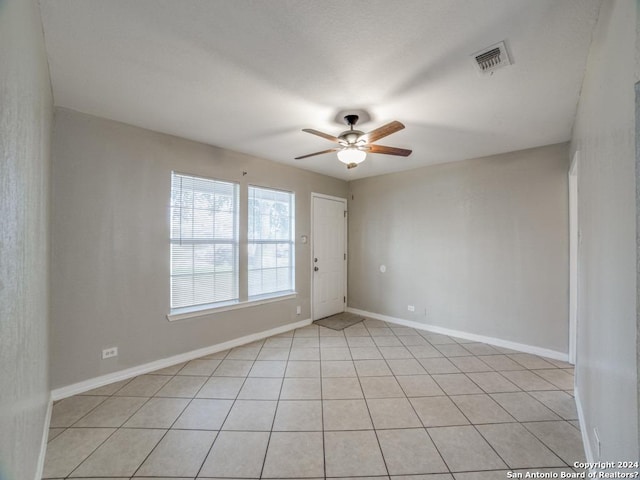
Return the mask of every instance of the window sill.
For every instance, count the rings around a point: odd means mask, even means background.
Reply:
[[[222,303],[215,306],[208,306],[186,307],[172,310],[171,313],[167,314],[167,318],[170,322],[192,318],[228,311],[258,306],[270,303],[292,299],[297,297],[297,292],[286,292],[282,293],[265,295],[253,298],[244,302],[236,301]]]

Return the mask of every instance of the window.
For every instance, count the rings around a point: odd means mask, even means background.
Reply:
[[[238,210],[238,184],[184,175],[172,172],[170,225],[171,261],[171,309],[210,304],[220,302],[238,300],[239,295],[238,264],[239,243]]]
[[[247,198],[243,187],[243,213],[247,207],[248,214],[240,216],[240,184],[198,177],[172,172],[171,181],[170,222],[170,298],[171,312],[168,316],[169,320],[188,318],[216,310],[241,308],[246,304],[269,302],[295,295],[294,228],[294,193],[249,185]],[[240,248],[241,239],[244,247],[246,240],[246,248]]]
[[[294,193],[250,186],[248,192],[249,197],[248,208],[248,293],[249,297],[294,290],[295,280],[294,275]]]

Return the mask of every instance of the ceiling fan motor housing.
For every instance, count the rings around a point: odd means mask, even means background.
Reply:
[[[344,142],[346,146],[355,145],[358,141],[365,133],[358,130],[348,130],[341,133],[338,138]]]
[[[338,138],[343,141],[347,145],[355,145],[359,138],[363,136],[365,133],[358,130],[354,130],[354,126],[358,123],[359,116],[354,114],[345,115],[344,119],[345,123],[350,127],[350,130],[345,131],[340,134]]]

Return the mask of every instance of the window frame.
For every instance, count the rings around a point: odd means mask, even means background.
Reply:
[[[288,190],[251,184],[249,184],[247,191],[247,275],[248,278],[251,271],[264,270],[266,268],[255,269],[251,269],[249,259],[249,253],[250,245],[275,245],[276,249],[278,244],[288,244],[289,248],[289,254],[288,267],[274,267],[277,268],[289,268],[289,288],[285,289],[258,293],[252,295],[250,292],[251,279],[247,278],[247,294],[249,300],[258,299],[290,294],[295,291],[295,283],[296,279],[295,272],[296,268],[295,261],[295,192]],[[288,239],[253,239],[249,238],[250,225],[252,216],[249,203],[252,189],[275,192],[288,195],[289,201],[289,232]]]
[[[276,302],[289,300],[297,298],[295,268],[295,241],[296,237],[295,222],[295,191],[275,187],[250,184],[238,181],[211,177],[175,170],[171,170],[169,185],[169,206],[168,210],[169,246],[169,312],[166,316],[170,322],[204,316]],[[227,301],[171,308],[171,256],[172,232],[171,228],[172,194],[173,189],[172,182],[174,174],[186,177],[232,184],[235,186],[237,196],[235,221],[238,231],[238,239],[236,261],[237,266],[236,277],[238,298]],[[249,261],[248,246],[250,242],[249,237],[249,187],[286,193],[291,195],[290,230],[290,236],[288,241],[290,245],[291,279],[291,290],[283,290],[249,297]]]
[[[240,184],[236,182],[180,172],[172,169],[170,179],[169,231],[169,262],[170,272],[169,276],[170,288],[169,302],[171,314],[195,310],[204,310],[224,305],[236,303],[240,298],[240,258],[241,254],[240,229]],[[179,275],[173,275],[174,261],[173,245],[212,245],[231,245],[233,258],[232,264],[233,268],[231,272],[233,280],[231,286],[234,297],[218,301],[198,303],[173,307],[173,279]],[[233,202],[231,237],[222,239],[215,238],[216,234],[212,231],[212,236],[208,238],[197,238],[193,236],[184,240],[181,228],[179,237],[174,237],[173,212],[175,207],[173,202],[174,188],[174,180],[176,176],[194,180],[231,185],[233,189],[232,204]],[[195,273],[195,266],[190,274],[191,278],[204,275]],[[215,213],[215,209],[212,207],[211,211]],[[181,214],[179,219],[185,218]],[[192,205],[192,210],[196,209]],[[215,227],[215,223],[211,226]]]

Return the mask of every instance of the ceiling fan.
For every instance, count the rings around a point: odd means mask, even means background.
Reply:
[[[359,116],[354,114],[344,116],[345,123],[349,126],[349,130],[344,131],[337,137],[312,129],[303,129],[302,131],[316,135],[338,144],[340,146],[329,149],[294,158],[298,160],[317,155],[333,152],[337,152],[338,159],[350,169],[357,167],[361,162],[365,160],[367,152],[408,157],[412,152],[412,150],[378,145],[372,143],[405,128],[403,124],[397,121],[390,122],[368,133],[353,129],[358,122]]]

